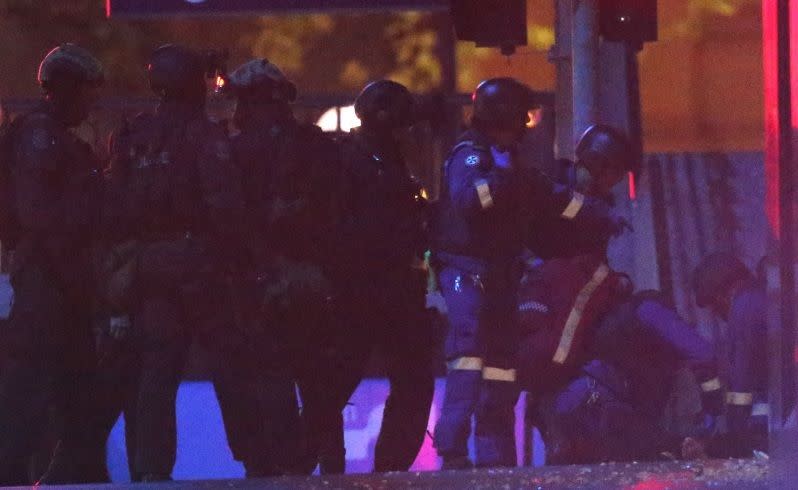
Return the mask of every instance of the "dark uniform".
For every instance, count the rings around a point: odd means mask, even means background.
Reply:
[[[489,134],[520,137],[528,118],[527,111],[534,103],[531,90],[513,79],[493,79],[482,83],[475,92],[474,128],[465,134],[451,152],[445,166],[435,254],[440,267],[440,286],[447,304],[450,325],[444,348],[448,366],[446,395],[435,435],[435,445],[444,460],[444,467],[467,467],[467,443],[473,414],[475,418],[476,463],[481,466],[513,466],[516,461],[513,423],[518,391],[516,384],[516,350],[520,337],[516,295],[521,273],[520,255],[525,244],[526,231],[538,237],[548,233],[543,223],[570,219],[586,235],[604,241],[617,228],[605,208],[579,194],[554,185],[538,171],[518,168],[514,143],[493,141]]]
[[[204,343],[212,356],[218,353],[231,319],[224,298],[221,271],[234,261],[238,241],[231,238],[239,221],[243,203],[237,170],[232,161],[232,153],[224,128],[208,120],[204,110],[205,89],[204,78],[206,68],[198,55],[180,46],[168,45],[156,50],[148,67],[152,87],[163,97],[156,114],[142,114],[132,122],[126,134],[117,136],[113,176],[122,181],[121,220],[128,239],[139,244],[131,315],[140,350],[141,366],[136,417],[137,425],[135,472],[145,480],[168,479],[176,458],[175,400],[189,346],[195,338]]]
[[[382,425],[375,449],[375,471],[407,471],[414,462],[425,437],[434,388],[433,350],[434,344],[432,331],[425,319],[426,274],[420,266],[426,246],[425,223],[420,189],[411,177],[394,133],[411,127],[414,116],[414,100],[405,87],[395,82],[383,80],[367,85],[356,100],[355,108],[363,124],[359,130],[341,142],[343,159],[346,166],[345,239],[346,249],[343,254],[342,295],[343,319],[351,326],[349,336],[351,350],[346,357],[347,369],[343,374],[347,397],[351,395],[361,379],[370,355],[375,348],[383,358],[391,390],[385,405]]]
[[[712,346],[662,301],[656,293],[641,293],[629,299],[618,301],[597,321],[584,349],[586,358],[596,359],[574,371],[571,378],[549,393],[533,393],[533,397],[541,401],[539,407],[544,437],[551,448],[546,459],[555,464],[583,464],[614,460],[656,459],[661,451],[678,452],[681,438],[664,430],[660,423],[671,393],[676,373],[682,367],[690,367],[701,387],[703,413],[712,416],[720,415],[722,393]]]
[[[40,66],[39,80],[46,92],[45,100],[31,113],[23,116],[12,125],[10,138],[8,191],[12,193],[17,231],[15,243],[9,243],[16,252],[10,272],[15,298],[10,317],[4,329],[2,343],[6,354],[0,372],[0,485],[29,484],[27,466],[30,455],[48,426],[50,404],[55,407],[57,435],[74,464],[58,478],[63,482],[87,482],[107,480],[104,467],[95,464],[104,454],[78,454],[89,450],[90,429],[83,420],[91,417],[93,379],[96,362],[92,332],[93,283],[91,253],[100,207],[100,180],[99,163],[89,146],[69,132],[69,128],[78,124],[87,116],[90,103],[86,90],[102,82],[102,71],[98,61],[83,49],[73,45],[62,45],[49,53]]]
[[[767,451],[769,406],[768,401],[767,352],[767,297],[762,285],[757,283],[748,269],[732,254],[720,252],[706,257],[696,269],[694,278],[697,305],[709,308],[728,324],[729,358],[723,360],[729,366],[726,397],[726,418],[727,432],[709,445],[710,454],[714,456],[750,457],[753,450]]]
[[[216,385],[231,447],[236,458],[244,463],[248,477],[309,472],[315,468],[328,420],[340,419],[341,405],[326,402],[321,392],[338,371],[327,363],[329,350],[334,348],[333,302],[330,265],[334,261],[340,172],[337,147],[318,127],[296,122],[290,106],[296,95],[296,88],[272,63],[257,59],[244,64],[231,74],[226,87],[237,100],[235,123],[241,131],[232,142],[236,160],[242,171],[247,207],[248,247],[255,259],[259,277],[251,292],[240,295],[240,334],[249,340],[235,364],[235,375]],[[301,388],[304,428],[301,423],[296,390],[297,382]],[[343,472],[343,453],[341,449],[337,472]],[[323,465],[323,472],[336,471]]]

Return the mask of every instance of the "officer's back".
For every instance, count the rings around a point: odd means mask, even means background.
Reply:
[[[358,265],[354,267],[365,274],[370,268],[387,269],[404,269],[424,252],[425,236],[423,220],[423,199],[418,186],[410,175],[398,146],[394,143],[380,144],[380,140],[363,129],[343,138],[341,142],[342,159],[346,164],[347,185],[346,218],[345,230],[351,254]]]

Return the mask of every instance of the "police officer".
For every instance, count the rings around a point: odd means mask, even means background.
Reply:
[[[353,326],[350,335],[352,351],[347,358],[352,362],[346,370],[344,382],[349,384],[347,396],[353,392],[360,380],[371,352],[377,348],[384,360],[391,391],[385,405],[382,425],[375,449],[375,471],[407,471],[415,460],[425,436],[434,387],[432,331],[425,321],[426,274],[419,264],[427,246],[421,194],[407,167],[400,148],[401,136],[414,124],[415,100],[405,86],[389,80],[378,80],[367,85],[355,100],[355,111],[361,121],[361,127],[341,142],[346,171],[347,188],[345,232],[347,250],[343,255],[345,281],[342,285],[345,320]]]
[[[516,292],[521,272],[519,260],[524,243],[524,229],[537,238],[547,236],[556,243],[557,235],[547,235],[546,224],[561,219],[574,221],[584,234],[602,240],[619,229],[604,205],[564,188],[558,188],[536,170],[518,167],[515,151],[529,118],[528,110],[535,105],[533,93],[528,87],[511,78],[497,78],[482,82],[475,91],[472,127],[452,150],[446,163],[438,223],[436,256],[441,268],[439,277],[449,314],[449,330],[445,344],[448,371],[445,400],[435,434],[435,445],[447,469],[471,466],[467,454],[467,443],[472,415],[475,416],[476,464],[482,466],[512,466],[516,460],[513,432],[514,408],[517,398],[515,351],[519,339]]]
[[[337,147],[317,126],[299,123],[294,117],[291,104],[297,96],[296,87],[275,65],[262,58],[244,63],[230,74],[225,87],[237,100],[234,123],[240,132],[233,141],[234,154],[244,176],[250,251],[255,258],[260,282],[254,308],[247,306],[242,333],[252,339],[244,357],[258,361],[256,365],[225,383],[217,383],[231,445],[237,458],[243,461],[249,476],[263,476],[312,471],[319,460],[324,440],[340,418],[344,401],[335,403],[324,395],[336,368],[326,363],[336,346],[330,337],[335,331],[332,304],[331,264],[337,259],[336,250],[339,220],[341,170]],[[304,430],[300,425],[296,388],[298,382],[301,390]],[[322,465],[322,472],[343,472],[343,452],[341,448],[337,470]]]
[[[726,414],[728,434],[721,436],[720,443],[710,444],[710,450],[716,456],[749,457],[753,450],[766,451],[768,410],[767,397],[767,351],[766,347],[767,331],[767,307],[765,289],[738,258],[727,252],[718,252],[705,257],[695,270],[693,280],[696,304],[701,307],[707,308],[727,324],[730,349],[728,361],[728,386],[726,396]]]
[[[653,459],[664,449],[678,450],[681,438],[665,430],[660,424],[678,370],[684,366],[690,367],[701,388],[703,415],[718,417],[722,408],[722,395],[712,346],[673,311],[659,293],[651,291],[629,295],[630,287],[617,283],[615,293],[602,299],[604,306],[592,304],[591,309],[604,311],[592,327],[582,346],[572,345],[570,354],[578,362],[570,372],[553,371],[560,374],[556,381],[548,380],[544,384],[529,376],[523,378],[525,388],[532,388],[531,395],[538,403],[539,417],[543,420],[546,437],[553,439],[546,459],[555,464],[583,464],[614,460]],[[536,366],[546,373],[553,365],[551,353],[535,356],[533,349],[521,349],[520,363]],[[532,332],[524,343],[530,345],[546,337],[526,325]],[[576,311],[586,303],[577,301],[572,310]]]
[[[625,134],[616,128],[605,124],[595,124],[588,127],[579,138],[575,150],[576,161],[563,160],[567,176],[566,180],[577,192],[603,201],[609,205],[613,204],[612,190],[634,166],[634,157],[631,144]],[[574,257],[587,254],[605,256],[609,237],[606,233],[586,233],[583,224],[563,219],[558,216],[537,216],[526,242],[527,247],[534,251],[536,256],[542,259],[557,257]],[[548,237],[552,232],[561,236],[561,240],[553,241]],[[550,234],[535,233],[538,228],[548,229]],[[619,224],[631,229],[621,218]]]
[[[135,470],[143,481],[169,480],[175,459],[176,441],[175,398],[191,340],[203,341],[212,355],[218,352],[219,345],[229,331],[230,313],[222,299],[221,272],[230,269],[238,254],[236,228],[239,223],[243,205],[238,172],[232,161],[232,152],[224,129],[207,118],[205,111],[206,92],[205,75],[211,68],[203,56],[183,46],[169,44],[155,50],[147,67],[150,85],[161,99],[156,113],[138,115],[126,129],[115,135],[111,173],[120,194],[120,241],[134,241],[138,246],[131,317],[141,359],[141,373],[138,387]]]
[[[4,147],[8,176],[6,191],[13,214],[2,230],[4,246],[15,251],[10,273],[16,298],[1,340],[7,352],[0,373],[0,485],[28,484],[27,461],[47,425],[49,403],[54,402],[58,418],[57,434],[76,464],[55,480],[77,482],[103,481],[106,477],[104,466],[91,465],[90,460],[102,460],[102,455],[75,454],[87,450],[84,420],[90,415],[93,370],[96,362],[91,329],[92,298],[91,255],[100,202],[99,162],[88,145],[74,136],[69,130],[85,120],[95,99],[95,91],[103,82],[102,65],[90,52],[74,44],[63,44],[50,51],[39,65],[38,81],[44,92],[42,100],[33,111],[18,118],[10,127]]]

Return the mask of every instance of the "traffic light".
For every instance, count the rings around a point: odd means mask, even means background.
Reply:
[[[451,12],[457,36],[459,40],[475,42],[478,47],[500,47],[503,54],[512,54],[515,50],[515,46],[527,45],[526,4],[526,0],[451,0]]]
[[[604,39],[611,41],[626,41],[641,44],[645,42],[657,40],[657,0],[599,0],[600,10],[599,20],[600,24],[600,32]]]

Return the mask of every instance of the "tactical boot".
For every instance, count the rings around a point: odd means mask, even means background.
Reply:
[[[171,475],[166,474],[154,473],[147,473],[142,476],[140,481],[143,483],[156,482],[172,481]]]
[[[441,470],[464,470],[473,469],[474,465],[472,461],[466,456],[444,456],[442,465]]]

